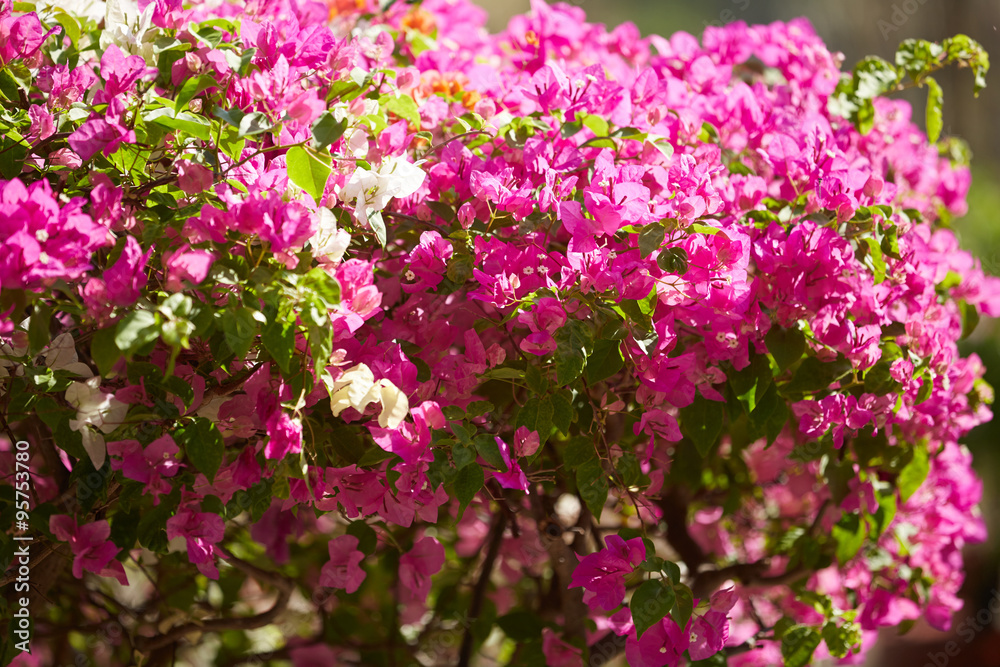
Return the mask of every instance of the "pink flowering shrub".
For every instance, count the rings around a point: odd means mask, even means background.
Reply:
[[[961,605],[962,547],[985,538],[978,507],[982,487],[958,439],[991,416],[982,363],[957,351],[981,314],[1000,316],[1000,287],[958,243],[947,222],[965,212],[969,175],[960,141],[941,137],[941,94],[932,74],[949,63],[972,67],[979,90],[989,61],[969,38],[903,43],[894,64],[869,57],[848,73],[804,21],[643,38],[630,23],[608,31],[571,5],[536,3],[498,35],[485,32],[483,13],[463,0],[388,3],[354,0],[203,3],[110,1],[34,11],[0,0],[0,446],[3,585],[30,599],[33,626],[0,637],[3,663],[51,664],[69,655],[103,665],[182,663],[425,664],[598,665],[622,656],[632,665],[805,665],[822,658],[859,663],[881,629],[921,618],[943,630]],[[892,93],[911,84],[928,88],[926,135]],[[32,589],[20,589],[15,551],[31,542]]]

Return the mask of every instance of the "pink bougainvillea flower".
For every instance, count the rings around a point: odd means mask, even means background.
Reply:
[[[611,535],[606,538],[607,547],[584,557],[574,571],[569,587],[581,587],[594,594],[593,600],[602,609],[611,610],[621,604],[625,596],[625,580],[646,557],[646,548],[641,537],[633,538],[627,541],[616,535]]]
[[[495,436],[495,441],[498,447],[502,460],[506,464],[507,470],[493,472],[493,476],[502,487],[507,488],[525,491],[529,491],[529,484],[526,476],[515,457],[512,457],[509,445],[502,439]]]
[[[103,277],[106,287],[106,294],[109,301],[116,306],[126,306],[134,304],[138,299],[142,289],[147,285],[147,278],[145,270],[149,258],[152,254],[152,249],[144,254],[139,244],[133,236],[126,236],[125,245],[117,261],[103,273]]]
[[[349,594],[357,591],[366,576],[365,571],[359,566],[365,555],[357,549],[359,544],[358,538],[352,535],[342,535],[329,541],[328,548],[330,559],[322,568],[319,582],[321,586],[343,589]]]
[[[100,151],[107,157],[116,151],[122,142],[135,143],[135,132],[127,127],[124,120],[125,106],[119,98],[115,97],[110,100],[107,111],[104,116],[87,121],[68,137],[68,141],[72,149],[85,161],[89,160]]]
[[[177,474],[182,466],[177,456],[180,450],[171,436],[166,434],[144,447],[136,440],[126,440],[107,443],[107,453],[112,456],[111,465],[112,470],[121,470],[125,477],[144,483],[149,491],[157,495],[169,492],[171,486],[162,479],[172,477]]]
[[[95,521],[79,527],[72,517],[64,515],[52,515],[48,526],[56,538],[69,544],[73,557],[72,572],[77,579],[82,578],[84,570],[103,576],[116,578],[122,585],[129,585],[123,565],[114,558],[121,551],[109,538],[111,529],[107,520]]]
[[[630,667],[679,667],[684,661],[684,652],[689,649],[690,641],[689,634],[681,630],[672,618],[668,615],[650,627],[638,639],[633,629],[626,641],[626,654]]]
[[[215,259],[215,255],[211,252],[206,250],[190,250],[186,244],[180,249],[171,254],[165,262],[167,273],[166,288],[171,291],[180,291],[184,288],[183,281],[187,281],[194,285],[198,285],[206,278]]]
[[[283,411],[277,410],[267,419],[266,426],[268,441],[264,449],[265,457],[269,459],[280,459],[289,454],[297,454],[302,451],[302,424],[300,420],[292,417]]]
[[[425,599],[430,590],[431,582],[430,577],[440,571],[445,561],[445,552],[443,546],[433,537],[423,537],[415,542],[412,549],[400,557],[399,574],[401,583],[416,599]]]
[[[526,427],[522,426],[516,429],[515,434],[514,455],[519,458],[524,457],[529,457],[535,454],[540,446],[540,439],[537,431],[529,431]]]
[[[183,160],[178,163],[178,187],[187,194],[192,196],[206,190],[211,187],[214,179],[213,172],[203,166],[187,160]]]
[[[202,574],[211,579],[218,579],[219,574],[215,562],[215,557],[222,554],[216,544],[224,539],[225,527],[223,519],[217,514],[209,512],[199,512],[185,506],[166,521],[166,532],[168,539],[185,538],[189,561],[195,565]]]

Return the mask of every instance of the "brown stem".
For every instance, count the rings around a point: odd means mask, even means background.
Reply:
[[[700,566],[706,561],[706,555],[696,541],[692,538],[687,529],[688,513],[688,504],[677,489],[671,489],[660,499],[660,505],[666,525],[666,539],[678,554],[687,566],[690,572],[696,572]]]
[[[233,566],[260,581],[268,583],[278,589],[278,596],[271,608],[257,615],[245,617],[221,618],[190,622],[177,626],[162,634],[149,637],[136,637],[135,648],[142,653],[149,654],[173,645],[190,633],[220,632],[226,630],[246,630],[258,628],[271,624],[287,608],[293,589],[292,583],[277,573],[263,570],[230,554],[222,549]]]
[[[458,667],[468,667],[471,658],[473,646],[473,638],[472,634],[473,626],[480,613],[486,590],[503,537],[507,520],[505,512],[499,512],[494,515],[489,535],[486,554],[477,580],[473,591],[468,618],[464,633],[457,664]]]

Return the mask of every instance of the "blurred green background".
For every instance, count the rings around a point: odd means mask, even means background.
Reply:
[[[877,55],[892,61],[898,42],[911,37],[938,41],[961,32],[979,41],[1000,63],[1000,0],[699,0],[573,0],[573,4],[586,10],[589,21],[615,25],[628,21],[635,23],[643,34],[669,35],[681,29],[699,37],[706,26],[740,20],[758,24],[807,16],[830,50],[844,53],[846,69],[866,55]],[[975,618],[975,635],[937,632],[921,621],[902,637],[896,630],[886,630],[865,664],[871,667],[1000,667],[1000,615],[990,611],[990,600],[1000,599],[1000,470],[1000,418],[973,431],[965,440],[974,455],[978,472],[984,481],[983,514],[990,528],[989,542],[966,549],[967,579],[962,592],[966,607],[955,617],[954,629]],[[944,132],[967,140],[973,152],[973,180],[968,215],[952,222],[963,246],[979,258],[988,274],[1000,275],[1000,191],[1000,73],[994,71],[988,78],[988,87],[978,98],[972,97],[973,80],[970,71],[951,68],[936,76],[945,91]],[[972,336],[962,344],[963,354],[978,353],[988,368],[987,380],[1000,390],[1000,321],[984,318]],[[528,0],[475,0],[490,12],[490,31],[502,30],[511,15],[528,11]],[[923,120],[924,91],[913,90],[904,96],[917,108],[913,118]]]

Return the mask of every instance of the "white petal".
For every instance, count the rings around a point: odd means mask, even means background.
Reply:
[[[78,361],[78,357],[75,346],[75,342],[71,334],[67,333],[62,333],[52,340],[45,350],[45,363],[47,367],[53,370],[60,370]],[[93,374],[86,375],[89,377]]]
[[[388,380],[382,379],[379,383],[382,410],[378,419],[379,425],[383,428],[397,429],[409,411],[408,399],[405,393]]]
[[[82,430],[82,443],[95,469],[100,470],[105,462],[106,456],[106,444],[102,435],[88,428],[84,427]]]

